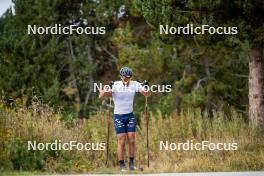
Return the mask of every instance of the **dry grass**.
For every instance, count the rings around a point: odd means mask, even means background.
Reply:
[[[260,170],[264,170],[264,137],[257,132],[251,131],[246,123],[242,119],[242,115],[231,109],[229,117],[221,112],[214,112],[212,118],[209,118],[207,113],[199,110],[189,110],[183,112],[179,115],[172,114],[171,116],[163,117],[160,111],[150,113],[150,121],[149,125],[150,137],[150,143],[151,169],[145,169],[146,172],[191,172],[214,171],[229,171]],[[59,151],[54,153],[50,151],[32,152],[26,151],[25,147],[28,140],[35,140],[41,142],[50,142],[56,139],[66,142],[74,140],[81,142],[105,142],[107,129],[106,112],[99,112],[94,116],[87,120],[77,122],[70,126],[60,118],[62,117],[60,112],[55,112],[52,108],[35,102],[32,106],[10,109],[2,105],[0,106],[1,114],[1,128],[0,132],[1,142],[1,147],[0,162],[2,169],[38,170],[44,172],[64,172],[117,173],[117,155],[116,151],[117,143],[113,127],[113,123],[111,121],[109,169],[106,169],[105,160],[105,151]],[[159,141],[167,141],[174,142],[184,142],[191,139],[195,142],[206,140],[213,142],[230,142],[234,141],[238,143],[238,150],[234,151],[211,151],[207,150],[203,151],[167,151],[159,149]],[[140,118],[142,118],[141,123],[138,127],[137,131],[137,155],[136,159],[137,163],[146,166],[146,131],[143,113]]]

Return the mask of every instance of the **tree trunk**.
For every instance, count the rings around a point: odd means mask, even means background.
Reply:
[[[88,85],[89,83],[89,89],[86,94],[84,105],[87,106],[88,103],[92,94],[93,90],[93,80],[94,82],[93,76],[93,72],[91,69],[89,76],[89,80]],[[89,62],[89,64],[91,64],[92,66],[93,62],[94,54],[92,54],[91,47],[89,43],[87,46],[87,58]]]
[[[263,74],[262,70],[263,66],[262,64],[263,60],[262,55],[262,48],[253,48],[250,50],[249,57],[249,114],[250,124],[253,128],[260,127],[264,127],[264,111],[263,82]]]
[[[212,102],[211,103],[212,97],[212,93],[213,95],[212,89],[208,89],[207,87],[207,99],[205,109],[206,107],[206,111],[210,112],[212,110],[211,106]],[[210,80],[211,73],[210,75],[209,60],[207,55],[206,53],[204,62],[205,70],[206,77],[207,79],[209,78]]]
[[[77,79],[76,78],[73,70],[69,69],[69,71],[73,87],[75,90],[75,101],[77,105],[77,111],[81,110],[80,109],[81,99],[80,94],[77,83]],[[68,42],[68,46],[69,52],[71,57],[68,58],[72,58],[71,59],[69,63],[73,63],[75,60],[75,56],[73,51],[72,42],[70,38],[69,38]]]

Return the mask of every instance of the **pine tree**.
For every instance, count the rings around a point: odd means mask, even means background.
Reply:
[[[191,41],[191,47],[196,48],[194,44],[198,43],[199,47],[204,51],[202,58],[206,57],[205,63],[212,63],[207,60],[211,57],[215,58],[222,57],[225,63],[232,62],[230,57],[234,56],[238,58],[240,57],[244,60],[248,60],[247,54],[249,57],[249,118],[251,121],[253,126],[263,126],[264,117],[263,108],[263,83],[261,66],[263,61],[262,56],[263,42],[263,38],[260,34],[264,31],[263,24],[264,14],[263,16],[264,5],[263,1],[258,0],[242,1],[228,1],[224,0],[218,1],[211,1],[207,0],[203,1],[191,1],[193,0],[183,1],[172,0],[166,1],[154,1],[145,0],[141,1],[135,1],[135,4],[142,13],[148,24],[157,30],[159,24],[167,24],[173,26],[183,26],[190,22],[196,25],[206,24],[212,26],[237,26],[239,31],[237,35],[197,35],[186,37],[186,42]],[[184,36],[173,36],[167,37],[160,36],[168,42],[172,40],[179,40]],[[231,74],[242,78],[242,76],[237,68],[232,68],[233,73]],[[236,88],[232,85],[228,91],[232,93],[228,96],[233,96],[232,89]],[[209,74],[206,64],[205,65],[206,74]],[[207,88],[207,95],[211,94]],[[220,50],[224,48],[224,52]],[[227,73],[223,72],[224,76]]]

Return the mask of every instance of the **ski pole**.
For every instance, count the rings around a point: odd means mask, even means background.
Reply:
[[[110,131],[110,114],[111,116],[110,111],[110,107],[109,107],[108,111],[107,124],[107,144],[106,149],[107,147],[106,156],[106,164],[108,167],[108,163],[109,149],[109,145]],[[112,98],[109,99],[110,103],[110,105],[111,107],[111,104]]]
[[[145,111],[146,125],[147,141],[147,164],[149,169],[149,161],[150,163],[149,159],[150,161],[149,150],[149,126],[148,122],[149,124],[148,111],[148,99],[146,95],[145,98]],[[148,82],[145,80],[143,84],[144,86],[148,86]]]
[[[108,110],[107,125],[107,144],[106,149],[107,147],[106,154],[106,165],[108,166],[109,149],[109,145],[110,131],[110,120],[111,112],[110,112],[112,101],[112,97],[109,97],[109,103],[110,105]],[[113,82],[114,81],[111,81],[109,85],[112,90]]]
[[[149,127],[148,129],[149,125],[148,112],[147,97],[145,97],[145,111],[146,121],[146,125],[147,139],[147,159],[148,169],[149,167]]]

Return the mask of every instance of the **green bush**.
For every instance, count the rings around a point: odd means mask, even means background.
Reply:
[[[14,169],[17,170],[43,170],[43,169],[45,165],[46,151],[42,151],[38,150],[34,151],[35,150],[28,150],[27,146],[25,142],[20,140],[15,140],[11,151],[11,161]]]

